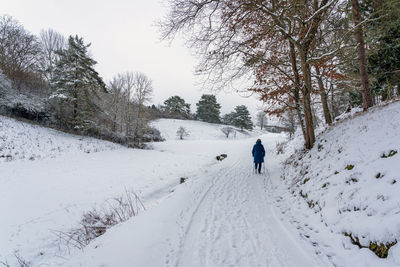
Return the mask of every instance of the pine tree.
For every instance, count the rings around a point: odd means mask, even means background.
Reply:
[[[235,106],[235,116],[233,120],[234,127],[235,126],[241,128],[243,131],[243,129],[252,130],[253,128],[253,124],[248,110],[246,106],[245,105]]]
[[[213,123],[219,123],[220,121],[220,110],[221,106],[220,105],[217,101],[215,95],[202,94],[201,98],[199,101],[196,105],[197,106],[197,110],[196,114],[198,119],[202,121]]]
[[[370,16],[367,18],[372,21],[367,29],[367,36],[372,36],[371,51],[368,56],[369,69],[369,73],[374,77],[372,87],[373,93],[376,95],[381,95],[383,100],[389,99],[396,95],[400,95],[400,8],[400,2],[396,0],[384,0],[380,1],[366,1],[366,5],[363,9],[367,9],[366,14]]]
[[[225,114],[222,118],[222,122],[227,125],[233,125],[234,123],[234,121],[236,114],[235,112],[231,112],[227,114]]]
[[[183,119],[187,119],[190,118],[190,104],[187,104],[184,99],[178,96],[172,96],[165,100],[164,103],[164,110],[168,113],[175,118]]]
[[[79,38],[77,35],[73,37],[71,35],[68,40],[68,46],[65,50],[58,51],[59,59],[56,65],[53,78],[51,84],[55,91],[51,97],[57,99],[62,103],[67,105],[69,110],[72,110],[72,118],[69,117],[68,122],[71,123],[74,129],[87,130],[94,126],[93,116],[99,110],[93,98],[99,98],[97,93],[99,89],[105,91],[105,85],[102,79],[93,67],[98,63],[90,57],[88,53],[88,48],[91,44],[85,45],[82,38]]]

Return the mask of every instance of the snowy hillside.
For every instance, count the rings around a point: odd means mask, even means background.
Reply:
[[[276,144],[285,141],[285,134],[261,134],[257,131],[226,138],[220,129],[224,126],[193,121],[159,120],[153,123],[167,140],[152,144],[153,150],[130,149],[91,139],[95,153],[83,153],[80,137],[64,135],[48,129],[22,124],[3,118],[14,127],[4,140],[19,140],[16,152],[30,149],[40,155],[41,160],[17,160],[0,163],[0,209],[5,215],[0,222],[0,255],[0,261],[15,266],[20,256],[33,266],[219,266],[283,266],[288,267],[307,266],[400,266],[400,197],[399,193],[400,179],[400,101],[386,106],[372,108],[366,113],[351,114],[319,135],[314,148],[307,152],[301,150],[301,139],[288,142],[285,154],[276,155]],[[62,234],[82,224],[82,215],[95,208],[100,211],[112,200],[124,195],[125,190],[131,190],[137,194],[144,206],[137,216],[110,228],[102,235],[93,239],[82,251],[70,244]],[[256,138],[261,138],[266,150],[266,168],[261,175],[254,175],[251,150]],[[55,145],[66,149],[56,154],[42,143],[51,137]],[[176,129],[181,126],[192,133],[185,141],[176,138]],[[218,162],[215,157],[223,153],[228,157]],[[187,179],[180,185],[181,177]],[[297,152],[289,157],[297,147]]]
[[[400,101],[383,107],[376,107],[365,113],[359,113],[339,123],[318,137],[315,147],[307,153],[297,153],[287,160],[284,173],[282,177],[286,185],[279,190],[280,195],[277,199],[283,214],[291,216],[291,220],[302,233],[303,238],[313,244],[316,253],[324,255],[333,264],[337,266],[393,266],[400,263],[400,244],[396,244],[400,239],[400,152],[400,105]],[[374,253],[383,257],[387,257],[387,248],[390,248],[387,259],[378,258]]]
[[[0,221],[0,263],[6,263],[12,266],[18,266],[18,256],[33,266],[53,266],[65,263],[78,250],[72,245],[66,246],[60,235],[80,225],[83,214],[95,208],[100,209],[104,208],[109,200],[123,196],[126,190],[133,190],[139,197],[148,211],[163,203],[178,191],[183,189],[193,181],[210,181],[206,177],[211,177],[223,168],[228,168],[240,158],[245,155],[247,168],[251,166],[249,151],[255,138],[245,139],[225,139],[218,135],[217,126],[198,122],[185,121],[182,125],[195,132],[196,140],[175,140],[173,136],[169,141],[153,144],[154,150],[144,150],[130,149],[100,140],[65,134],[54,130],[20,122],[6,117],[0,117],[1,127],[0,131],[2,152],[6,155],[0,163],[0,209],[3,215]],[[221,162],[216,161],[215,156],[222,153],[228,154],[228,158]],[[273,142],[283,136],[270,134],[268,138]],[[190,179],[183,185],[179,185],[181,176]],[[238,153],[240,147],[245,148],[245,154]],[[167,129],[159,127],[163,134]],[[152,223],[161,220],[157,217]],[[36,160],[28,160],[32,156]],[[136,216],[131,221],[136,222]]]
[[[113,143],[91,138],[66,134],[62,132],[38,126],[2,116],[0,116],[0,163],[5,162],[19,160],[36,160],[46,158],[54,158],[64,154],[87,153],[91,153],[121,148],[122,147]]]
[[[188,136],[183,139],[188,140],[211,140],[228,139],[225,135],[221,130],[222,128],[227,127],[226,125],[216,124],[204,122],[188,120],[168,119],[160,119],[152,123],[155,128],[159,129],[161,133],[163,138],[167,140],[174,140],[178,139],[177,135],[177,131],[179,127],[183,127],[189,132]],[[257,130],[252,131],[254,132],[243,131],[239,131],[241,130],[234,127],[235,131],[229,135],[229,139],[236,139],[247,138],[251,136],[259,135],[262,133]]]

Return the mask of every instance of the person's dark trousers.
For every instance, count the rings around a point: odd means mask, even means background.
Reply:
[[[257,170],[258,168],[258,173],[261,173],[261,169],[262,163],[255,163],[255,169]]]

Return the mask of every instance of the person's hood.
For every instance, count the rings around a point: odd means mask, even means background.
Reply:
[[[261,144],[261,141],[256,141],[256,144]]]

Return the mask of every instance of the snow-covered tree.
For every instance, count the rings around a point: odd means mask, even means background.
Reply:
[[[288,110],[280,117],[280,121],[282,125],[286,128],[289,134],[289,138],[291,139],[297,128],[297,124],[295,111],[293,110]]]
[[[153,92],[152,80],[144,74],[136,72],[134,76],[133,85],[133,101],[136,107],[135,114],[134,137],[135,143],[138,144],[141,140],[143,136],[148,125],[149,117],[145,104],[150,101],[152,96]]]
[[[229,138],[229,135],[235,131],[234,128],[230,127],[231,126],[228,126],[221,128],[221,130],[224,134],[226,137],[227,138]]]
[[[12,17],[7,15],[0,16],[0,68],[3,72],[12,82],[14,87],[20,88],[27,80],[31,80],[35,69],[39,53],[40,53],[40,46],[37,37],[26,31],[20,23]]]
[[[231,112],[229,113],[228,113],[224,115],[223,115],[222,119],[222,123],[226,124],[227,125],[233,125],[234,119],[236,114],[234,113],[236,112]]]
[[[64,36],[57,32],[51,29],[41,31],[39,36],[40,46],[41,50],[39,58],[39,67],[42,74],[47,81],[51,82],[56,64],[59,58],[57,52],[66,48],[66,40]]]
[[[169,115],[175,118],[182,119],[186,119],[190,118],[190,104],[187,104],[184,99],[178,96],[172,96],[165,100],[164,103],[164,109],[168,114]]]
[[[220,121],[220,110],[221,106],[220,105],[217,101],[215,95],[203,94],[200,99],[198,103],[196,103],[197,109],[196,115],[199,120],[212,123],[219,123]]]
[[[94,68],[97,62],[90,57],[88,50],[89,45],[85,45],[83,39],[77,36],[70,36],[68,40],[68,47],[58,52],[59,59],[55,67],[51,85],[55,90],[50,98],[59,100],[59,103],[67,106],[67,109],[70,109],[72,114],[67,116],[67,120],[76,129],[86,130],[92,128],[95,124],[93,117],[99,110],[93,98],[98,97],[99,90],[105,91],[105,85],[102,79]]]
[[[266,113],[262,110],[263,111],[259,111],[256,116],[257,121],[257,125],[260,127],[261,131],[267,123],[267,118]]]
[[[180,126],[177,131],[176,133],[180,140],[181,140],[185,139],[183,138],[189,136],[189,133],[184,127]]]
[[[245,105],[235,106],[235,115],[233,121],[233,125],[242,129],[251,130],[253,129],[253,122],[252,122],[250,114],[246,106]]]

